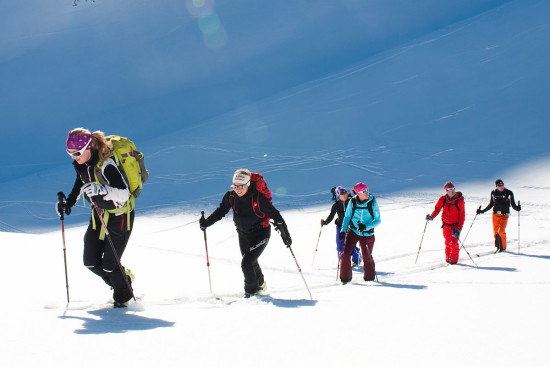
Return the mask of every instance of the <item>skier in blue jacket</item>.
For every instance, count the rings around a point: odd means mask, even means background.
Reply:
[[[364,281],[370,281],[375,279],[375,264],[372,255],[373,248],[375,240],[374,229],[381,221],[379,208],[375,198],[369,194],[368,186],[361,182],[354,185],[354,190],[357,195],[353,197],[347,207],[340,235],[340,239],[345,237],[344,250],[341,258],[340,279],[344,284],[352,280],[351,259],[352,254],[357,242],[359,243],[363,257],[364,269]]]
[[[340,261],[340,257],[343,251],[344,243],[344,238],[340,239],[341,228],[345,213],[346,208],[351,199],[351,196],[343,186],[338,186],[333,189],[335,201],[331,208],[331,211],[329,215],[325,220],[321,219],[321,225],[324,226],[329,224],[337,214],[337,219],[335,220],[336,230],[336,238],[338,261]],[[361,254],[359,248],[355,246],[352,258],[353,266],[358,266],[361,262]]]

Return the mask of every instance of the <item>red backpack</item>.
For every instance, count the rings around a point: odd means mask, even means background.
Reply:
[[[250,180],[251,182],[250,189],[254,184],[255,191],[252,196],[252,204],[253,210],[256,216],[263,219],[261,223],[262,227],[268,227],[270,218],[265,215],[262,211],[259,204],[259,193],[263,194],[272,204],[272,195],[262,175],[261,174],[252,172]],[[234,194],[235,193],[231,193],[229,199],[234,212],[235,207]]]

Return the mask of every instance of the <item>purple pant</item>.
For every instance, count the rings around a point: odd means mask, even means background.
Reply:
[[[339,239],[339,235],[342,229],[338,226],[336,226],[336,236],[337,252],[337,256],[340,257],[342,252],[343,252],[344,244],[345,239],[341,240]],[[353,252],[352,259],[353,263],[358,264],[360,264],[362,259],[361,254],[359,248],[358,249],[355,245]]]
[[[344,251],[341,258],[340,267],[340,279],[342,282],[346,282],[350,281],[352,277],[351,260],[355,246],[359,242],[363,258],[364,280],[374,280],[376,275],[375,270],[375,264],[372,255],[375,240],[375,236],[360,236],[351,230],[348,230],[345,238]]]

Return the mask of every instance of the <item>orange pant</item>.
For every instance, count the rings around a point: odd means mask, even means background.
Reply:
[[[494,213],[492,218],[493,222],[493,231],[495,236],[495,240],[497,234],[501,237],[503,250],[506,250],[506,235],[505,231],[509,217],[509,215],[506,215]]]

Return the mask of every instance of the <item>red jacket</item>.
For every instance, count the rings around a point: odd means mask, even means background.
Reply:
[[[450,200],[446,194],[440,197],[431,216],[433,219],[437,216],[443,208],[442,217],[443,225],[448,225],[453,228],[457,228],[462,229],[465,221],[465,206],[463,197],[461,192],[457,192]]]

